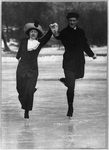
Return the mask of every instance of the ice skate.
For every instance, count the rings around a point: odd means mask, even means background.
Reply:
[[[71,105],[70,104],[68,110],[67,115],[69,118],[70,119],[73,115],[73,106]]]
[[[24,117],[25,119],[29,119],[29,111],[25,110]]]

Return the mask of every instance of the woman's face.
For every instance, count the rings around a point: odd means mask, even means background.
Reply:
[[[38,31],[34,29],[32,29],[31,31],[30,29],[29,35],[31,39],[37,39],[38,35]]]

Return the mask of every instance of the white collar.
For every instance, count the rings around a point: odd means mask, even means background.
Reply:
[[[27,50],[29,51],[36,50],[38,47],[40,43],[39,41],[34,39],[34,40],[32,39],[28,39]]]

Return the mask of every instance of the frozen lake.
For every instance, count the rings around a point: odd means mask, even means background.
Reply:
[[[105,149],[107,142],[107,83],[106,79],[107,71],[107,56],[100,56],[95,60],[86,56],[85,77],[76,81],[75,97],[74,102],[74,116],[69,120],[66,115],[67,110],[66,88],[60,81],[59,83],[59,78],[64,76],[62,68],[62,55],[63,51],[58,51],[54,48],[50,49],[43,49],[40,54],[38,59],[39,65],[39,76],[38,81],[36,86],[38,89],[35,94],[34,99],[34,104],[33,109],[30,113],[30,118],[27,122],[23,117],[23,110],[19,107],[21,107],[17,97],[16,84],[16,74],[17,60],[13,57],[2,57],[2,101],[1,112],[2,134],[2,149],[66,149],[89,149]],[[107,50],[101,49],[93,49],[101,54],[103,52]]]

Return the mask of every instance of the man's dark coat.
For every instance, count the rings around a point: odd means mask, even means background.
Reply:
[[[68,70],[75,72],[76,79],[81,78],[85,77],[84,76],[84,66],[85,62],[84,51],[89,57],[93,57],[94,54],[90,48],[87,42],[87,40],[85,36],[85,34],[83,30],[81,28],[77,27],[76,30],[75,30],[69,26],[68,26],[62,30],[59,35],[59,36],[55,37],[59,40],[61,40],[62,43],[65,48],[65,52],[63,56],[63,69]]]

